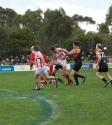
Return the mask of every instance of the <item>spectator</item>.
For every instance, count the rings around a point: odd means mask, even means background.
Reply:
[[[9,63],[10,62],[9,58],[6,58],[6,62]]]
[[[23,64],[27,62],[25,59],[25,57],[26,56],[22,55],[21,62]]]
[[[12,55],[11,54],[9,61],[9,65],[14,65],[14,60]]]
[[[18,65],[19,60],[17,55],[14,60],[16,65],[17,63]]]
[[[83,62],[85,59],[85,54],[83,50],[82,53],[82,58],[81,56]]]
[[[90,61],[91,59],[90,55],[88,55],[87,60]]]
[[[19,60],[19,64],[21,64],[22,60],[22,55],[20,54],[18,58]]]
[[[3,66],[4,64],[4,62],[0,62],[0,65]]]
[[[89,52],[91,60],[92,60],[93,54],[93,49],[91,47]]]
[[[85,52],[85,55],[87,59],[89,55],[89,47]]]

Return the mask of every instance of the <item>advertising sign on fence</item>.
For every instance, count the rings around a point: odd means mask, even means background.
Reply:
[[[0,66],[0,72],[3,72],[14,71],[14,66]]]
[[[84,69],[88,69],[93,68],[93,64],[92,63],[90,64],[82,64],[82,67],[80,68]],[[70,68],[73,69],[74,64],[70,64]]]

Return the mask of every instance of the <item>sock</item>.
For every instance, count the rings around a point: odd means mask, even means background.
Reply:
[[[106,83],[108,81],[104,78],[101,79]]]
[[[52,83],[52,79],[49,79],[49,82]]]
[[[40,86],[36,85],[36,88],[39,89],[40,89]]]
[[[46,82],[43,76],[41,74],[40,79],[41,84],[45,84]]]
[[[76,73],[77,77],[84,78],[84,76],[77,74]]]
[[[70,81],[71,82],[72,82],[71,78]]]
[[[77,85],[79,85],[78,78],[76,74],[75,73],[74,78],[75,80]]]
[[[53,71],[53,65],[50,65],[49,68],[49,75],[51,75]]]
[[[40,79],[41,81],[44,80],[43,76],[41,74]]]
[[[44,86],[44,84],[42,82],[40,88],[43,88]]]
[[[53,73],[52,76],[55,76],[55,73]]]
[[[70,83],[70,78],[68,74],[65,75],[67,80],[68,80],[68,83]]]

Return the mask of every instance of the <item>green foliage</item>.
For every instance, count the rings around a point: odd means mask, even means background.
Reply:
[[[0,26],[6,26],[13,27],[13,23],[12,25],[13,20],[17,13],[12,9],[6,8],[5,10],[4,8],[0,6]]]
[[[110,33],[109,28],[107,23],[100,23],[102,24],[98,24],[98,28],[97,28],[99,32],[99,33],[104,34],[109,34]]]
[[[39,43],[36,39],[35,35],[33,34],[29,28],[25,28],[21,29],[17,29],[12,31],[9,35],[7,39],[7,41],[5,45],[6,50],[25,50],[35,44],[38,44]]]
[[[94,48],[97,42],[98,43],[102,43],[102,38],[98,35],[90,32],[90,33],[85,34],[83,33],[77,34],[74,36],[66,40],[63,44],[64,47],[70,49],[71,48],[72,50],[72,46],[75,41],[79,42],[81,44],[81,48]]]
[[[13,20],[13,26],[17,28],[21,28],[23,26],[22,21],[22,15],[18,14],[17,14]]]
[[[6,40],[7,34],[6,30],[2,27],[0,25],[0,51],[3,51],[5,43]]]
[[[108,10],[108,11],[106,15],[106,23],[111,26],[112,24],[112,5],[111,5]]]
[[[84,16],[76,14],[74,15],[73,15],[72,19],[73,17],[74,21],[79,22],[83,23],[81,22],[86,22],[88,24],[95,24],[96,22],[91,18],[93,17],[89,17],[87,16],[83,17]]]
[[[24,28],[22,27],[26,28],[24,27],[29,27],[35,34],[40,30],[41,30],[43,20],[42,22],[43,18],[42,17],[43,11],[41,9],[35,10],[37,11],[31,11],[29,8],[25,13],[24,15],[20,15],[20,14],[15,17],[13,21],[13,24],[18,27],[18,26]]]
[[[67,50],[71,50],[73,46],[74,39],[73,38],[69,38],[63,42],[63,47],[69,49]]]
[[[44,16],[44,29],[45,33],[46,33],[53,43],[59,43],[59,44],[63,42],[63,40],[64,40],[69,37],[72,33],[72,31],[73,19],[66,15],[66,14],[63,8],[59,8],[59,10],[55,9],[57,10],[53,10],[47,9],[47,11],[45,11]]]

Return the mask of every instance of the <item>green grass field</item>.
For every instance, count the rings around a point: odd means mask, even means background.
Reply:
[[[83,68],[79,73],[87,76],[86,82],[82,85],[82,81],[80,78],[80,85],[78,86],[66,86],[66,80],[62,77],[65,83],[63,84],[59,83],[59,84],[58,88],[55,88],[54,84],[48,84],[44,86],[44,89],[38,91],[34,91],[31,89],[35,87],[35,85],[33,79],[34,72],[33,71],[29,72],[14,72],[0,73],[0,125],[111,125],[112,123],[112,96],[111,98],[112,93],[112,89],[109,84],[105,89],[103,86],[104,85],[102,81],[95,76],[96,70],[92,69],[84,70]],[[57,76],[61,77],[61,75],[60,70],[57,74]],[[112,69],[110,69],[110,73],[112,76]]]

